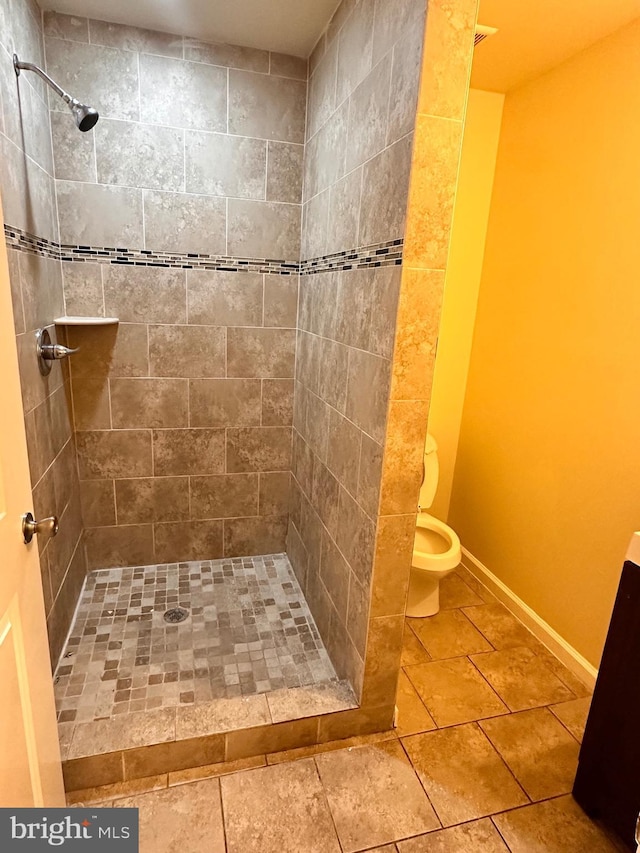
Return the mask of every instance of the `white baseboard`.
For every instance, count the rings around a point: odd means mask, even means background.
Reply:
[[[462,552],[463,556],[462,564],[502,602],[542,643],[586,685],[592,689],[599,671],[592,665],[572,646],[482,563],[463,547]]]

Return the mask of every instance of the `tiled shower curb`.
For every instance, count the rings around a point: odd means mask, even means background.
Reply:
[[[393,725],[394,707],[365,708],[357,706],[350,688],[343,682],[331,682],[320,687],[280,690],[273,693],[223,699],[188,707],[140,712],[123,716],[121,726],[113,719],[78,724],[66,723],[59,725],[65,790],[73,791],[247,758],[367,734],[389,730]]]

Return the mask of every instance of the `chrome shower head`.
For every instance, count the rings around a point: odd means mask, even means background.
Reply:
[[[98,111],[93,108],[79,102],[74,98],[69,105],[77,126],[80,131],[85,132],[91,130],[95,125],[100,117]]]
[[[14,69],[17,77],[22,69],[35,72],[39,76],[62,98],[69,107],[74,117],[76,124],[80,131],[85,132],[91,130],[97,122],[99,117],[98,111],[93,108],[82,103],[68,94],[48,75],[38,66],[34,64],[20,61],[17,55],[14,53],[13,58]]]

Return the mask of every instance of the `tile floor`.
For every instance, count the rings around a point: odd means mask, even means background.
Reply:
[[[402,671],[398,691],[399,726],[394,731],[191,770],[74,794],[69,801],[140,808],[141,853],[167,853],[177,848],[187,853],[350,853],[363,850],[396,853],[608,853],[625,848],[586,817],[569,795],[591,693],[469,575],[462,570],[443,582],[441,614],[428,620],[407,620]]]
[[[125,713],[165,708],[335,681],[336,676],[286,554],[276,555],[96,571],[88,575],[71,631],[54,676],[59,723],[87,722]],[[179,606],[189,611],[186,620],[175,625],[165,622],[164,612]]]

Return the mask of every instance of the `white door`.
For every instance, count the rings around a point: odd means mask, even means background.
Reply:
[[[65,806],[42,588],[37,541],[25,546],[21,531],[21,518],[24,513],[33,510],[29,474],[5,242],[0,233],[0,807]]]

